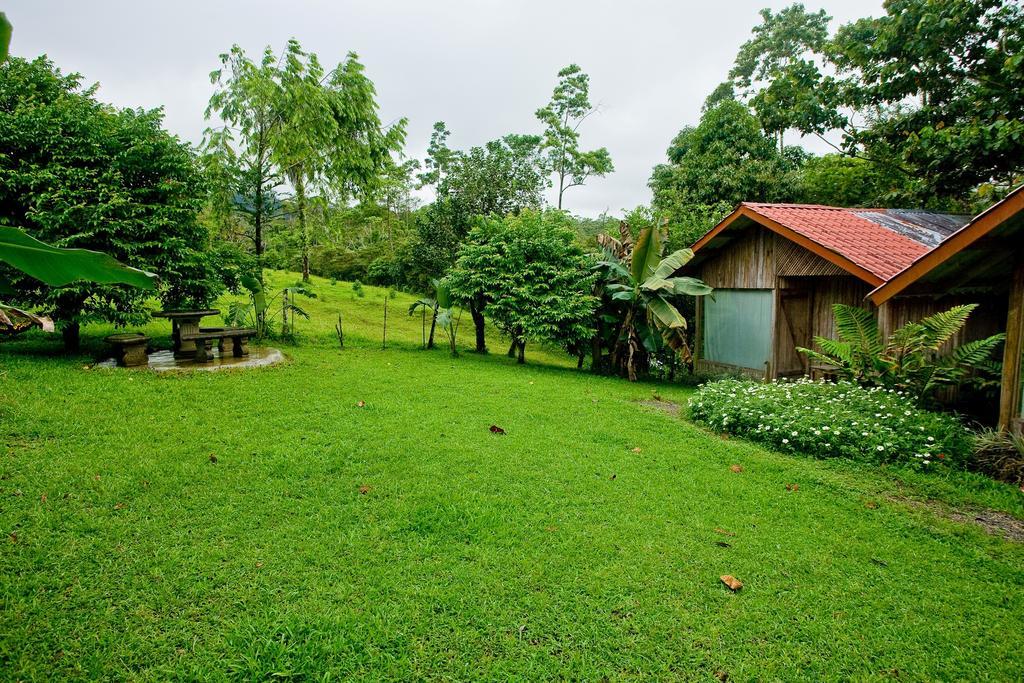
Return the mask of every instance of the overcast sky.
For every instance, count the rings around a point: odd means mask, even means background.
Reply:
[[[377,89],[384,122],[408,117],[407,156],[423,159],[433,121],[444,120],[452,132],[449,145],[461,149],[512,133],[541,132],[533,112],[549,99],[559,68],[576,61],[591,77],[591,100],[601,108],[581,129],[584,148],[607,146],[617,171],[566,193],[566,209],[593,217],[605,210],[615,213],[651,200],[646,184],[652,167],[663,160],[668,142],[682,126],[698,122],[702,100],[724,78],[740,45],[747,39],[762,7],[782,8],[790,1],[740,0],[653,2],[637,0],[524,1],[458,0],[294,0],[282,2],[228,0],[9,0],[2,5],[14,27],[12,54],[28,58],[47,53],[62,70],[80,72],[88,83],[100,82],[99,98],[120,106],[165,107],[165,127],[189,141],[199,142],[204,128],[203,111],[212,90],[208,74],[218,66],[218,55],[237,43],[256,57],[268,43],[279,51],[291,36],[331,67],[352,50],[358,53]],[[803,0],[808,9],[826,8],[835,25],[860,17],[882,14],[880,0]],[[821,145],[806,144],[811,150],[824,151]]]

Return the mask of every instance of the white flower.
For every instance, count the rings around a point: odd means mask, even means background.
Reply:
[[[786,438],[783,438],[782,441],[783,444],[788,444],[789,442],[790,441]]]
[[[885,447],[882,445],[878,445],[876,448],[877,451],[884,451]]]

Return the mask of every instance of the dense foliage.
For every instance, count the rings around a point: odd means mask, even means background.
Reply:
[[[470,232],[454,267],[445,279],[454,299],[478,311],[485,311],[492,321],[511,338],[520,363],[524,362],[526,342],[539,341],[554,343],[577,354],[593,335],[592,320],[596,301],[591,293],[596,276],[588,270],[589,264],[577,242],[569,220],[562,212],[525,210],[519,214],[500,219],[484,219]]]
[[[715,430],[748,438],[784,451],[803,453],[819,457],[842,457],[878,463],[890,463],[931,471],[943,464],[964,465],[971,448],[970,432],[952,416],[925,411],[917,407],[914,397],[896,389],[866,388],[848,381],[833,383],[803,379],[792,382],[761,383],[748,380],[727,379],[705,385],[690,401],[691,417]]]
[[[669,217],[673,245],[689,246],[742,201],[759,202],[792,201],[797,195],[796,171],[804,154],[799,148],[788,148],[780,152],[769,135],[762,130],[761,124],[746,106],[734,100],[724,100],[705,111],[698,126],[683,128],[672,141],[667,151],[668,163],[655,166],[650,182],[655,210]]]
[[[765,129],[779,135],[790,128],[804,135],[821,135],[833,129],[842,130],[842,152],[880,165],[888,174],[903,176],[898,198],[930,205],[962,201],[979,186],[989,186],[998,195],[1020,180],[1024,166],[1024,6],[1013,0],[886,0],[882,17],[859,19],[828,35],[828,18],[824,12],[808,13],[799,3],[776,14],[764,9],[762,24],[754,29],[754,36],[741,49],[730,77],[754,108]]]
[[[898,389],[919,402],[933,401],[935,392],[944,387],[958,387],[977,373],[987,372],[997,378],[1000,373],[993,358],[994,352],[1001,346],[1006,335],[998,334],[954,346],[951,341],[963,328],[976,305],[959,305],[916,321],[909,322],[884,338],[874,313],[866,309],[836,303],[833,308],[838,339],[816,336],[814,341],[819,350],[797,349],[813,359],[834,367],[841,377],[865,385]]]
[[[652,358],[660,356],[674,363],[677,359],[689,362],[690,354],[687,338],[687,321],[678,308],[685,298],[710,294],[712,289],[702,282],[690,277],[673,277],[674,273],[694,257],[691,250],[683,249],[664,256],[666,238],[662,225],[650,225],[641,229],[634,243],[628,224],[622,222],[619,239],[603,233],[597,237],[604,256],[593,268],[600,274],[595,292],[601,297],[592,345],[592,369],[597,372],[610,371],[635,381],[648,371]]]
[[[303,279],[309,280],[311,240],[307,219],[309,192],[317,192],[322,200],[347,201],[354,196],[388,189],[388,175],[395,167],[391,154],[400,150],[404,137],[405,119],[385,129],[379,118],[374,87],[354,52],[333,69],[326,71],[315,54],[305,52],[295,39],[289,41],[283,54],[277,57],[268,47],[257,65],[237,45],[221,57],[222,67],[210,76],[218,87],[210,101],[206,116],[217,113],[226,125],[207,131],[206,146],[221,172],[210,176],[225,184],[214,193],[218,206],[226,201],[241,207],[241,213],[254,217],[253,240],[258,257],[262,252],[262,224],[276,187],[286,180],[295,191],[293,210],[297,225]]]
[[[158,274],[161,279],[159,295],[166,306],[206,306],[224,287],[224,277],[233,278],[231,250],[213,245],[207,230],[196,220],[204,198],[203,175],[191,149],[163,130],[161,111],[121,110],[97,102],[94,88],[82,88],[80,76],[63,74],[43,56],[31,62],[13,57],[0,64],[0,222],[24,228],[30,235],[59,247],[79,247],[102,251],[127,264]],[[148,294],[136,288],[81,283],[54,290],[26,277],[14,277],[15,301],[40,306],[53,313],[70,348],[77,347],[79,324],[99,320],[123,324],[141,321],[146,315],[143,304]]]

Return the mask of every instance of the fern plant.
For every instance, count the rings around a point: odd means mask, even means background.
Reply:
[[[833,366],[841,377],[866,385],[882,386],[907,391],[919,401],[926,401],[942,386],[958,386],[975,377],[991,372],[997,365],[993,360],[993,353],[1005,339],[1003,333],[950,348],[949,342],[965,325],[976,304],[960,305],[903,326],[884,339],[874,314],[865,309],[836,303],[833,307],[838,339],[815,337],[814,341],[819,350],[799,348],[809,359]]]

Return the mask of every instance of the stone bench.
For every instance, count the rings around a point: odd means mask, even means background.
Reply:
[[[118,366],[127,367],[143,366],[148,364],[147,346],[151,338],[140,333],[123,333],[108,336],[104,340],[113,347],[115,360]]]
[[[195,343],[195,361],[199,363],[209,362],[212,358],[210,352],[213,340],[218,340],[218,347],[222,357],[226,356],[229,343],[233,357],[243,357],[248,355],[248,340],[256,335],[256,330],[251,328],[201,328],[198,333],[183,333],[180,337],[182,341],[190,341]]]

